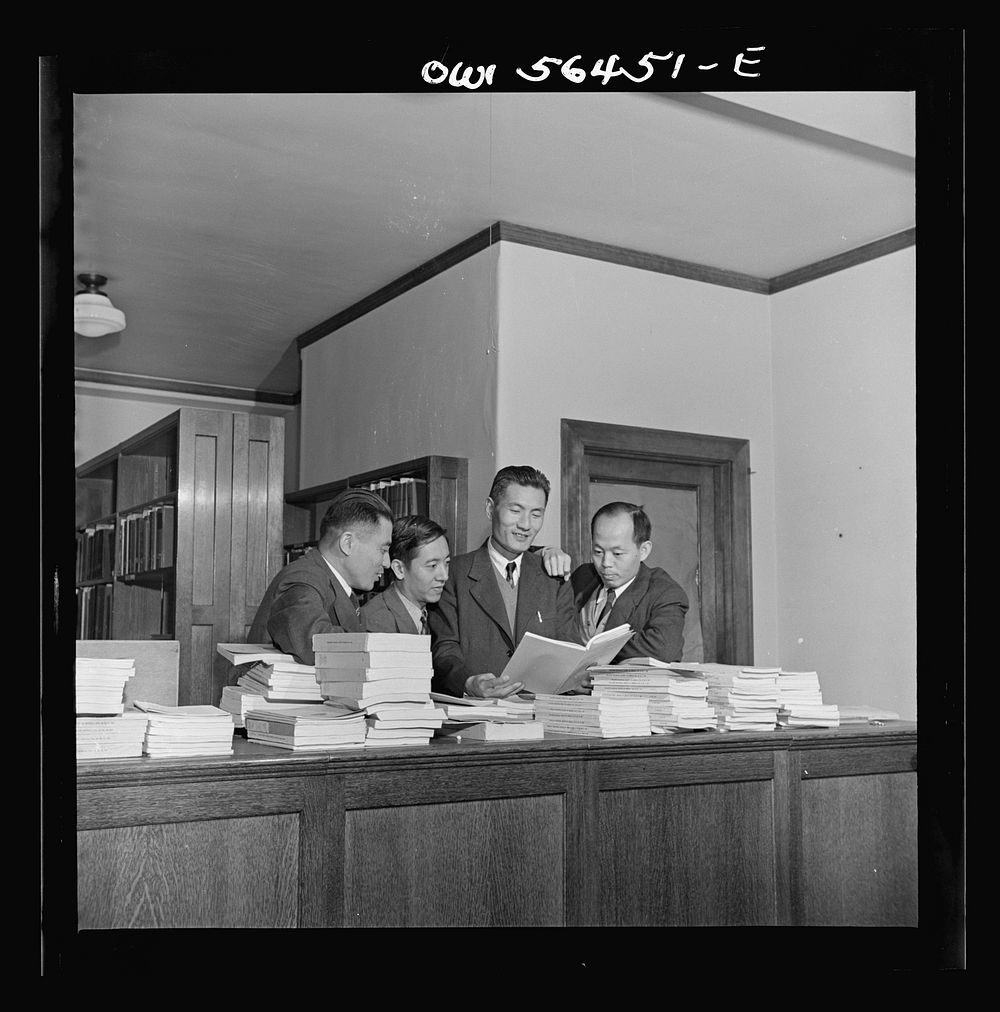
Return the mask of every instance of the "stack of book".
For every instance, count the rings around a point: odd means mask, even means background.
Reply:
[[[838,707],[833,704],[824,704],[818,673],[814,671],[793,671],[781,669],[778,678],[779,700],[778,725],[785,727],[839,727],[840,719]]]
[[[314,635],[313,641],[316,663],[315,679],[322,698],[330,705],[364,712],[368,730],[365,743],[369,747],[424,745],[430,741],[442,720],[430,698],[432,667],[429,636],[399,633],[329,633]]]
[[[836,728],[840,726],[840,716],[838,707],[834,704],[793,703],[782,704],[778,712],[778,726],[786,727]]]
[[[701,663],[672,663],[671,669],[696,677],[704,678],[708,684],[707,703],[715,709],[718,720],[718,729],[722,731],[748,730],[753,731],[770,731],[776,729],[779,704],[778,693],[779,667],[757,667],[705,662]]]
[[[647,699],[652,730],[656,733],[685,730],[708,730],[717,728],[717,719],[714,708],[707,703],[708,682],[683,670],[671,670],[666,664],[647,658],[640,658],[611,666],[597,666],[590,669],[593,684],[592,695],[596,698],[628,698],[643,697]]]
[[[119,715],[123,713],[125,684],[134,673],[134,659],[76,657],[75,677],[76,715],[81,716],[98,716]]]
[[[135,701],[135,707],[149,716],[142,753],[154,758],[170,758],[209,755],[232,755],[233,724],[232,715],[226,711],[211,705],[170,706],[149,702]]]
[[[133,758],[142,756],[148,718],[146,714],[135,710],[126,710],[117,716],[85,716],[76,718],[76,761],[112,758]]]
[[[276,702],[293,702],[297,703],[312,702],[322,703],[323,699],[317,684],[316,668],[312,665],[299,664],[293,660],[268,662],[262,661],[256,662],[237,679],[237,686],[259,695],[266,700]]]
[[[258,691],[239,685],[228,685],[223,688],[219,706],[231,714],[235,728],[244,728],[246,712],[251,709],[273,711],[287,710],[303,706],[317,708],[323,707],[322,699],[305,703],[287,702],[274,702],[265,698]]]
[[[649,736],[651,732],[647,698],[640,696],[629,698],[596,698],[591,695],[573,695],[535,694],[535,718],[542,723],[546,732],[597,737],[618,737]]]
[[[534,716],[535,703],[533,699],[522,699],[515,696],[504,698],[455,697],[438,693],[430,693],[433,701],[445,719],[438,733],[441,737],[487,741],[536,740],[544,737],[544,724]]]
[[[364,747],[367,729],[363,713],[343,707],[333,707],[320,704],[305,704],[274,709],[251,709],[246,713],[245,722],[248,740],[295,751],[315,751]]]

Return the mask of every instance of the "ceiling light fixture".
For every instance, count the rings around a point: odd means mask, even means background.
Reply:
[[[77,278],[85,287],[76,293],[74,301],[74,328],[76,333],[88,337],[100,337],[125,329],[125,314],[113,306],[108,296],[98,290],[109,280],[103,275],[93,273],[81,273]]]

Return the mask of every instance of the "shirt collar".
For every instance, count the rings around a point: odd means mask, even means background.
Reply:
[[[423,615],[423,609],[407,598],[400,590],[397,586],[393,585],[397,596],[413,619],[416,626],[420,628]]]
[[[626,583],[615,589],[615,601],[620,600],[623,595],[632,584],[636,577],[634,577]],[[608,588],[601,582],[596,603],[601,606],[606,599]]]
[[[339,572],[321,552],[321,556],[344,590],[348,598],[352,598],[354,591]]]
[[[515,565],[514,578],[515,584],[518,583],[523,553],[510,560],[505,557],[498,552],[493,545],[492,538],[490,538],[487,543],[489,555],[494,566],[501,577],[506,580],[506,568],[509,562],[513,562]]]

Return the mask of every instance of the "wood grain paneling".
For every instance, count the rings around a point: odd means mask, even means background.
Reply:
[[[802,899],[801,916],[804,924],[838,926],[917,926],[917,776],[911,773],[890,774],[803,780],[801,787],[801,867],[798,884]]]
[[[563,798],[552,796],[354,811],[347,814],[344,852],[345,924],[351,926],[554,926],[564,923],[563,879],[564,827]]]
[[[78,903],[80,928],[294,927],[298,921],[298,818],[294,814],[262,817],[102,829],[78,832]]]
[[[606,926],[770,925],[775,923],[774,840],[771,785],[765,781],[609,792],[600,795],[600,921]]]

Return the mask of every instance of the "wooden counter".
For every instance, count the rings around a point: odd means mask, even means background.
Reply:
[[[235,738],[235,755],[227,758],[106,760],[77,766],[77,880],[79,928],[187,927],[852,925],[913,926],[917,924],[917,725],[894,722],[886,726],[757,734],[711,732],[604,740],[550,736],[545,741],[495,744],[436,739],[428,747],[296,754]]]

